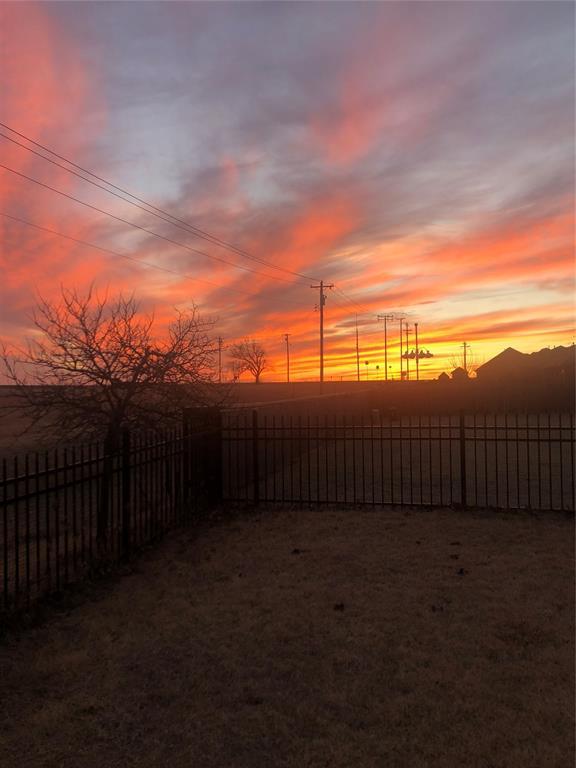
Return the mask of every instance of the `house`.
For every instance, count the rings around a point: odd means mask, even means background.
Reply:
[[[465,381],[469,379],[468,373],[463,367],[458,367],[452,371],[451,376],[453,381]]]
[[[569,347],[562,347],[546,348],[530,354],[525,354],[509,347],[477,369],[478,380],[489,381],[511,381],[521,379],[538,379],[547,380],[568,379],[574,376],[576,357],[574,344]]]
[[[509,347],[479,367],[476,372],[477,378],[481,380],[493,380],[512,379],[525,374],[527,363],[528,355],[522,353],[511,347]]]

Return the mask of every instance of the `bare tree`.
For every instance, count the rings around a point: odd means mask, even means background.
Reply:
[[[475,376],[476,371],[484,361],[478,358],[476,352],[472,349],[470,345],[466,343],[466,348],[459,344],[459,352],[450,357],[450,363],[451,371],[460,368],[465,371],[468,377]]]
[[[233,361],[234,365],[234,369],[238,375],[246,371],[252,374],[255,379],[255,383],[259,383],[261,375],[269,366],[265,350],[257,341],[245,339],[245,340],[230,347],[229,354]]]
[[[23,349],[4,349],[1,357],[7,378],[18,394],[18,407],[27,409],[33,424],[41,423],[67,437],[104,437],[116,445],[122,427],[155,427],[180,418],[182,407],[203,404],[215,404],[218,396],[213,374],[215,345],[209,334],[213,323],[200,317],[196,308],[176,314],[164,339],[154,338],[154,316],[140,314],[135,297],[100,298],[91,290],[84,296],[73,290],[62,289],[59,301],[40,300],[33,317],[36,332]]]

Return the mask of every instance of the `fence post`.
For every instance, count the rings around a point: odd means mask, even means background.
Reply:
[[[130,433],[128,429],[124,428],[122,432],[122,454],[121,477],[122,499],[122,534],[121,549],[123,558],[129,558],[131,547],[131,446]]]
[[[461,411],[459,415],[459,439],[460,461],[460,502],[463,507],[467,506],[467,488],[466,465],[466,451],[465,428],[465,414]]]
[[[258,433],[258,411],[253,408],[252,415],[252,470],[254,489],[254,497],[253,501],[255,506],[259,505],[260,501],[259,482],[260,475],[259,468],[259,456]]]
[[[113,452],[117,450],[117,433],[109,429],[106,434],[103,445],[103,454],[102,473],[99,478],[98,489],[97,522],[97,542],[100,555],[106,552],[108,545],[108,532],[110,512],[110,503],[111,487],[113,471]]]
[[[217,506],[222,502],[223,494],[223,472],[222,449],[222,412],[218,407],[206,409],[206,429],[203,440],[204,470],[206,482],[207,500],[211,506]]]
[[[218,407],[200,407],[184,409],[183,435],[184,441],[183,459],[184,467],[185,503],[190,504],[192,500],[192,493],[195,491],[195,501],[199,500],[210,505],[216,505],[221,502],[223,495],[222,429],[222,413]]]
[[[185,517],[189,516],[187,506],[190,500],[191,474],[191,420],[190,409],[184,409],[183,414],[183,430],[182,453],[182,476],[181,501],[182,506],[181,515]]]

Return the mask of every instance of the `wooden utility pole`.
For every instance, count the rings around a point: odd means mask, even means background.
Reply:
[[[324,341],[323,337],[324,333],[324,308],[326,297],[324,293],[324,289],[327,288],[331,289],[335,286],[332,284],[325,285],[323,281],[321,280],[319,285],[312,285],[310,288],[319,289],[320,332],[320,382],[323,383],[324,379]]]
[[[400,328],[400,343],[399,347],[400,363],[400,381],[402,381],[403,375],[403,356],[402,358],[403,352],[403,318],[401,317],[399,318]]]
[[[418,322],[415,322],[414,326],[415,330],[415,340],[416,362],[416,376],[417,382],[419,379],[419,357],[418,334]]]
[[[220,384],[222,381],[222,351],[223,339],[219,335],[218,340],[218,380]]]
[[[470,345],[466,342],[463,342],[462,346],[463,350],[463,367],[466,373],[467,374],[468,374],[467,365],[467,350],[470,349]]]
[[[355,323],[356,346],[356,357],[357,377],[357,381],[360,381],[360,368],[359,345],[359,339],[358,324],[357,313],[355,316],[356,325]]]
[[[287,382],[290,383],[290,364],[289,341],[289,335],[291,334],[285,333],[284,337],[286,345],[286,362],[287,378]]]
[[[387,359],[388,361],[387,352],[387,321],[394,321],[394,315],[388,314],[378,315],[377,319],[384,321],[384,358],[385,376],[385,380],[388,381],[388,366]]]
[[[408,381],[410,377],[409,364],[409,325],[407,321],[406,323],[406,377]]]

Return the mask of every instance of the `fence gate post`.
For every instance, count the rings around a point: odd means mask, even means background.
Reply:
[[[260,495],[259,480],[260,476],[259,467],[259,456],[258,433],[258,412],[255,408],[252,412],[252,470],[254,491],[253,492],[254,497],[253,500],[255,506],[259,504],[260,500]]]
[[[460,411],[459,418],[459,440],[460,462],[460,500],[463,507],[467,506],[467,489],[466,466],[466,451],[465,428],[465,414]]]
[[[131,547],[131,446],[130,433],[128,429],[124,428],[122,432],[122,452],[121,456],[122,460],[121,471],[122,509],[122,532],[121,549],[123,558],[129,558]]]
[[[181,478],[182,487],[180,488],[181,508],[180,513],[182,517],[189,517],[188,505],[190,501],[191,491],[191,420],[190,409],[183,410],[182,439],[182,471]]]
[[[200,501],[211,506],[217,505],[221,502],[223,495],[222,427],[222,412],[216,407],[185,408],[183,425],[184,501],[186,506]]]
[[[118,433],[108,429],[103,445],[103,456],[102,471],[98,481],[97,522],[97,542],[100,555],[106,552],[108,545],[108,533],[110,513],[110,506],[111,486],[113,478],[113,464],[114,458],[113,454],[118,452]]]
[[[222,449],[222,412],[218,407],[206,409],[206,430],[204,436],[204,469],[206,482],[207,500],[211,506],[216,506],[221,503],[223,496],[223,472]]]

